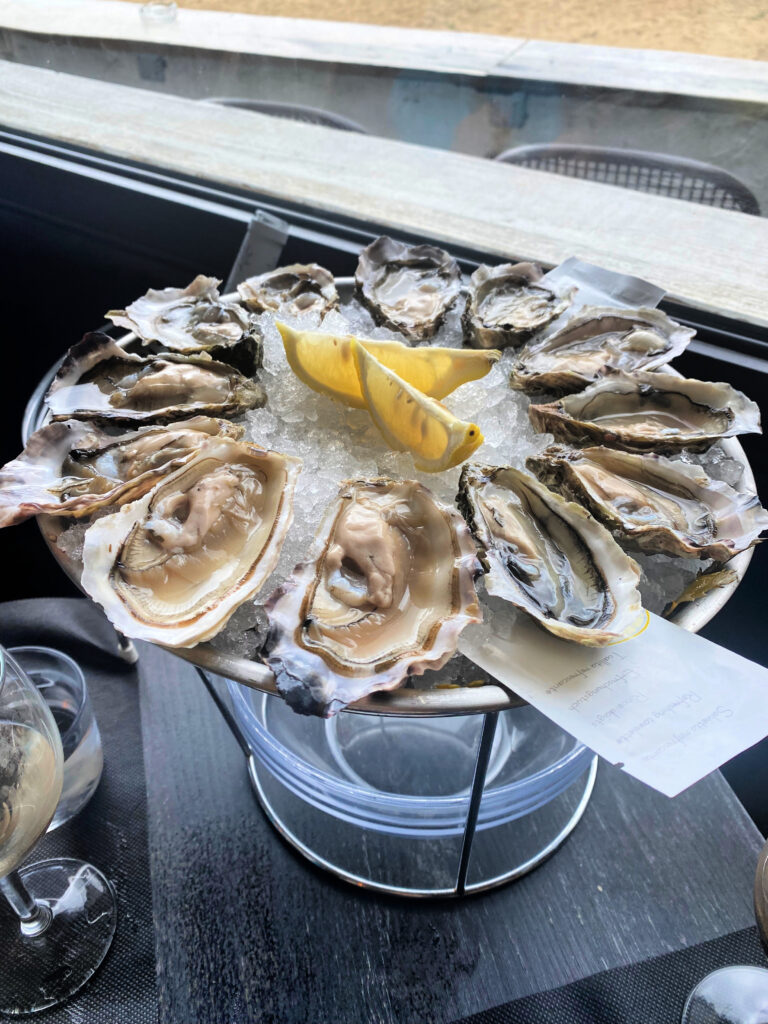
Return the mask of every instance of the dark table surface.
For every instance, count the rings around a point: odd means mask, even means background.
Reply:
[[[745,929],[754,923],[751,889],[762,838],[723,779],[716,773],[671,801],[610,767],[601,765],[593,798],[575,833],[551,860],[521,880],[496,891],[459,901],[414,902],[357,890],[312,867],[278,837],[261,811],[248,782],[244,757],[193,668],[167,652],[142,644],[137,670],[114,667],[115,693],[100,682],[96,714],[113,715],[115,701],[135,701],[141,729],[119,733],[119,717],[105,732],[106,771],[101,790],[83,816],[100,809],[99,828],[127,829],[129,822],[109,821],[103,807],[126,772],[143,773],[147,807],[136,804],[121,813],[146,818],[146,829],[132,832],[134,845],[147,844],[144,869],[141,849],[124,850],[116,881],[133,910],[119,922],[114,962],[142,946],[141,912],[152,901],[158,1020],[175,1024],[259,1021],[286,1024],[451,1022],[523,996],[556,988],[611,968],[621,968]],[[97,608],[82,599],[10,602],[0,607],[0,641],[9,644],[35,639],[91,660],[112,647],[113,635]],[[95,1015],[101,993],[114,983],[110,958],[88,990],[54,1018],[61,1021],[133,1020],[127,988],[124,1015]],[[102,847],[90,849],[86,816],[66,826],[79,844],[79,856],[108,857]],[[676,1021],[685,993],[679,993],[668,1020]]]

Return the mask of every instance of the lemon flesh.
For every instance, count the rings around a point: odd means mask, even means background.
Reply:
[[[352,348],[355,341],[382,364],[424,394],[436,399],[444,398],[463,383],[484,377],[500,357],[498,350],[470,350],[434,347],[412,348],[398,341],[362,339],[313,331],[298,331],[283,323],[275,321],[282,338],[287,360],[294,373],[310,388],[354,407],[365,408],[366,402],[361,391]]]
[[[417,469],[426,472],[441,472],[459,464],[469,457],[484,440],[482,433],[476,424],[460,420],[436,400],[424,394],[383,364],[362,345],[352,340],[352,352],[357,370],[360,388],[371,417],[391,448],[410,451]]]

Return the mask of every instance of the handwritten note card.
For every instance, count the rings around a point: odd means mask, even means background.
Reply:
[[[459,647],[464,654],[598,754],[664,794],[674,796],[768,734],[768,670],[651,614],[647,629],[633,640],[605,648],[588,648],[562,641],[526,621],[516,622],[508,636],[498,637],[485,625],[466,630]]]

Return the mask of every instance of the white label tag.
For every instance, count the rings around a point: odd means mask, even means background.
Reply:
[[[500,637],[483,625],[471,627],[463,633],[459,648],[470,659],[602,757],[667,796],[674,796],[768,734],[768,670],[650,613],[647,628],[635,638],[606,648],[589,648],[560,640],[528,621],[516,619],[507,637]]]

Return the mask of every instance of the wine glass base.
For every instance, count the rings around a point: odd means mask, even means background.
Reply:
[[[4,965],[12,965],[12,970],[0,970],[0,1014],[18,1015],[34,1013],[62,1003],[86,984],[101,964],[111,944],[116,927],[117,905],[112,885],[99,870],[88,864],[74,859],[60,858],[35,863],[19,871],[22,882],[35,900],[49,908],[51,915],[50,925],[38,936],[23,935],[18,919],[4,900],[0,900],[0,942]]]
[[[682,1024],[762,1024],[768,1020],[768,969],[746,965],[735,965],[716,970],[702,979],[690,994],[683,1011]]]

